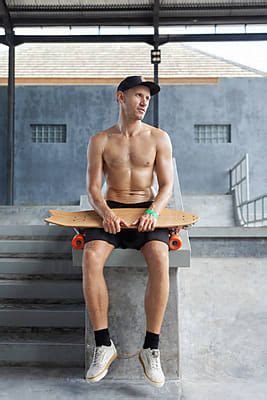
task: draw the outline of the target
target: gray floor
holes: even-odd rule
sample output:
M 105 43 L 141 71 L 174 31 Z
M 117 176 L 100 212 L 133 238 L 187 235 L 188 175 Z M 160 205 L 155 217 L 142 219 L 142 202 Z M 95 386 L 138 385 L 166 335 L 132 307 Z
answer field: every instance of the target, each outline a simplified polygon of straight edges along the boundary
M 101 381 L 95 384 L 87 383 L 83 378 L 83 370 L 78 368 L 73 369 L 71 368 L 58 369 L 15 367 L 0 367 L 0 399 L 9 400 L 66 400 L 70 399 L 81 400 L 89 399 L 96 400 L 125 400 L 138 399 L 193 400 L 265 400 L 267 391 L 267 383 L 237 379 L 230 379 L 222 381 L 213 381 L 190 380 L 183 379 L 182 382 L 167 381 L 164 387 L 159 389 L 152 387 L 144 381 L 131 381 L 109 380 L 108 376 Z
M 70 399 L 81 400 L 89 399 L 100 400 L 113 400 L 149 399 L 180 400 L 180 384 L 175 381 L 167 381 L 163 388 L 158 389 L 148 384 L 145 380 L 141 381 L 130 381 L 110 380 L 107 375 L 102 381 L 92 384 L 87 382 L 84 378 L 84 373 L 83 369 L 75 368 L 76 369 L 68 368 L 56 369 L 25 367 L 0 367 L 0 399 L 9 400 L 29 400 L 33 399 L 44 400 L 66 400 Z

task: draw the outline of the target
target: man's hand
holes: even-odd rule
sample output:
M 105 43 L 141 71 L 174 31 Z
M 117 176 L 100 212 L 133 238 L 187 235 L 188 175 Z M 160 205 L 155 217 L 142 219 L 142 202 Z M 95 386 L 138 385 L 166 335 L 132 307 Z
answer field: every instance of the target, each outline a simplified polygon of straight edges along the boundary
M 116 233 L 121 231 L 121 225 L 125 225 L 123 226 L 128 227 L 130 226 L 121 218 L 115 215 L 113 211 L 109 211 L 105 213 L 103 219 L 103 225 L 104 231 L 112 234 L 116 234 Z
M 153 215 L 149 214 L 143 214 L 143 215 L 134 221 L 133 224 L 134 225 L 138 224 L 138 231 L 141 232 L 150 231 L 154 231 L 155 228 L 157 223 L 157 220 Z

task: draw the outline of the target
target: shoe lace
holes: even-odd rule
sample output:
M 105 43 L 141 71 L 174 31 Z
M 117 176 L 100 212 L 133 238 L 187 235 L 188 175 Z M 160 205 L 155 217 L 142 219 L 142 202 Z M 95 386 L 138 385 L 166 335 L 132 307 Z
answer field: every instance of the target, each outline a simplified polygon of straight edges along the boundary
M 98 347 L 95 347 L 93 357 L 92 363 L 95 367 L 97 365 L 102 361 L 104 353 L 104 349 L 100 347 L 96 346 Z
M 160 351 L 157 349 L 155 349 L 153 350 L 152 351 L 151 366 L 154 368 L 159 369 L 161 367 L 160 362 Z

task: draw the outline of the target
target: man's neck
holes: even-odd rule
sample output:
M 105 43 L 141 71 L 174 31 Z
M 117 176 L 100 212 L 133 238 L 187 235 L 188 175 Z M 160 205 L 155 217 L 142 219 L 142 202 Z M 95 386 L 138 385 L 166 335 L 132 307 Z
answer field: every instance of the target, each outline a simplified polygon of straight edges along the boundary
M 118 128 L 121 134 L 126 137 L 131 137 L 139 134 L 143 124 L 140 120 L 132 122 L 125 122 L 121 120 L 118 120 L 117 125 Z

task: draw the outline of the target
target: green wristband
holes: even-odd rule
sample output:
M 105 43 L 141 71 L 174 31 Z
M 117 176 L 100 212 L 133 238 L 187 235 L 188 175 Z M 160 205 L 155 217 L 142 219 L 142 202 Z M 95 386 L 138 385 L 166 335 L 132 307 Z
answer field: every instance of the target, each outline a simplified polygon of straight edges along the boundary
M 147 209 L 147 211 L 146 209 L 144 213 L 146 214 L 150 214 L 153 215 L 157 220 L 159 216 L 159 215 L 156 211 L 149 209 Z

